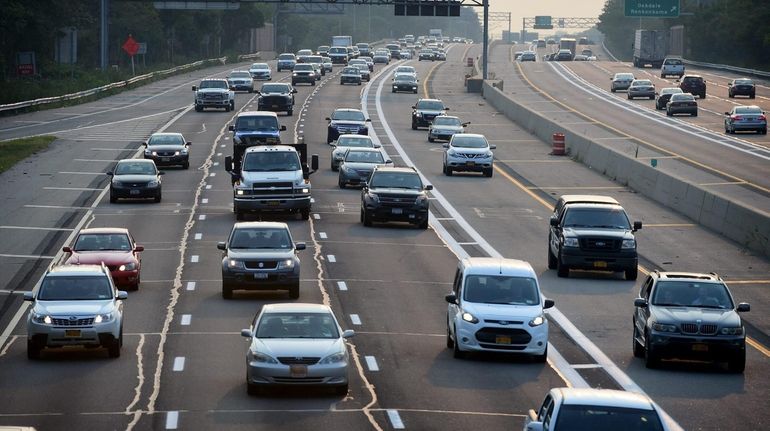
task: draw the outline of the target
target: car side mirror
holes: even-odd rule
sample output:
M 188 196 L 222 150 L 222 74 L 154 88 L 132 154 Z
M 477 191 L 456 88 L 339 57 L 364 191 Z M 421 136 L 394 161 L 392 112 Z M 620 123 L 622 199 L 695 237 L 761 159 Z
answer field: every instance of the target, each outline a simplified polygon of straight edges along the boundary
M 326 121 L 330 121 L 332 120 L 328 117 L 326 117 L 325 119 Z
M 559 221 L 557 217 L 556 216 L 552 216 L 549 221 L 550 225 L 550 226 L 557 227 L 559 226 Z
M 115 174 L 111 171 L 109 171 L 105 173 L 107 174 L 105 175 L 109 176 L 113 176 Z
M 364 121 L 367 122 L 371 122 L 371 119 L 368 118 Z
M 393 164 L 393 161 L 389 159 L 385 161 L 385 164 Z
M 225 242 L 218 242 L 217 245 L 217 249 L 224 251 L 228 250 Z
M 144 246 L 138 245 L 134 248 L 134 252 L 143 252 L 145 250 Z
M 126 300 L 128 297 L 128 295 L 126 291 L 118 291 L 117 295 L 117 299 L 120 300 Z
M 295 250 L 299 251 L 301 250 L 305 250 L 306 248 L 306 243 L 304 242 L 296 242 L 295 245 Z
M 634 305 L 635 307 L 646 308 L 648 307 L 648 303 L 646 299 L 642 298 L 636 298 L 634 301 Z
M 147 147 L 148 143 L 146 142 L 142 142 L 142 143 L 141 145 L 145 147 Z
M 416 105 L 414 105 L 413 104 L 412 109 L 416 109 Z
M 314 172 L 318 170 L 319 168 L 319 155 L 317 154 L 313 154 L 311 157 L 311 168 Z
M 35 297 L 33 292 L 25 292 L 23 296 L 24 301 L 34 301 Z
M 72 253 L 72 251 L 71 247 L 67 246 L 63 246 L 65 247 L 62 247 L 62 251 L 68 253 Z
M 225 159 L 224 165 L 225 169 L 227 172 L 231 172 L 232 170 L 232 156 L 226 156 Z
M 445 107 L 444 109 L 445 111 L 449 111 L 451 109 L 449 107 Z
M 458 304 L 457 298 L 455 294 L 453 293 L 445 296 L 445 300 L 447 303 L 454 304 Z
M 543 423 L 538 421 L 532 421 L 527 424 L 526 425 L 526 431 L 543 431 Z
M 642 222 L 640 221 L 635 221 L 633 224 L 633 231 L 637 231 L 641 229 L 642 229 Z
M 449 147 L 449 143 L 443 143 L 442 146 L 443 148 L 448 149 Z
M 241 332 L 241 336 L 247 338 L 252 338 L 253 336 L 252 331 L 249 329 L 242 329 Z
M 737 312 L 749 312 L 750 310 L 750 305 L 751 304 L 743 302 L 745 303 L 739 303 L 737 308 L 736 309 Z
M 433 186 L 430 184 L 424 186 L 424 190 L 429 191 L 433 190 Z
M 197 91 L 197 86 L 192 86 L 192 91 Z
M 158 175 L 161 176 L 165 175 L 167 173 L 164 171 L 158 171 Z
M 724 112 L 724 115 L 730 115 L 730 113 L 728 112 Z
M 234 131 L 235 129 L 234 130 L 234 125 L 229 125 L 228 130 L 230 131 Z
M 280 131 L 286 131 L 287 129 L 285 125 L 281 125 L 280 127 Z
M 551 299 L 546 299 L 544 302 L 543 308 L 546 309 L 554 307 L 555 303 L 555 301 Z
M 374 143 L 373 146 L 373 148 L 378 149 L 382 147 L 382 145 L 378 143 Z
M 191 146 L 192 144 L 192 142 L 188 142 L 190 141 L 186 142 L 187 147 L 188 146 Z
M 492 149 L 496 149 L 496 145 L 494 144 L 493 144 L 488 148 Z
M 355 335 L 355 331 L 353 330 L 344 330 L 342 334 L 342 338 L 350 338 L 354 336 Z

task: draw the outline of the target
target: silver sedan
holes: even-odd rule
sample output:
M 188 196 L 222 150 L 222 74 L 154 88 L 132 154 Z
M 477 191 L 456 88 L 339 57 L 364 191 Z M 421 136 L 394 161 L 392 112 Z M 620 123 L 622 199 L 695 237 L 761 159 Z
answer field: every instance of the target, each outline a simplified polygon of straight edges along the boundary
M 617 73 L 611 78 L 611 92 L 615 92 L 619 90 L 627 90 L 635 78 L 632 73 Z
M 241 330 L 241 335 L 251 341 L 246 357 L 247 361 L 247 390 L 250 395 L 257 395 L 266 387 L 285 386 L 320 386 L 333 388 L 338 395 L 346 395 L 349 386 L 348 373 L 350 359 L 344 339 L 354 336 L 354 331 L 350 330 L 343 331 L 340 327 L 338 321 L 329 307 L 321 304 L 298 303 L 266 304 L 255 318 L 250 328 Z
M 651 99 L 655 99 L 655 87 L 653 83 L 649 80 L 641 79 L 635 79 L 628 88 L 627 97 L 629 99 L 633 99 L 637 97 L 645 97 Z

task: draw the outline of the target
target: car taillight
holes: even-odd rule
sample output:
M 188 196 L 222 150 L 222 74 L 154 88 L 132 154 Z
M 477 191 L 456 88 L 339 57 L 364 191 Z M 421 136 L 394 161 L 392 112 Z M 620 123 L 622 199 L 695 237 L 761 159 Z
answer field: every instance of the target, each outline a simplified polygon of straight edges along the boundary
M 744 119 L 740 116 L 738 115 L 732 115 L 731 118 L 732 120 L 736 120 L 736 121 Z
M 766 117 L 765 115 L 761 115 L 757 118 L 762 121 L 766 121 Z

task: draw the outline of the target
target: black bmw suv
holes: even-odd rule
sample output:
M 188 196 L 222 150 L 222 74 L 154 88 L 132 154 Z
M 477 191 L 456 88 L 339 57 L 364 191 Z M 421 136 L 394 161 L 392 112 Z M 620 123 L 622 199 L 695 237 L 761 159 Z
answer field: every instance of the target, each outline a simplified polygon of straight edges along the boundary
M 294 94 L 298 91 L 287 83 L 265 83 L 257 93 L 259 94 L 258 103 L 258 111 L 269 111 L 278 112 L 285 111 L 290 117 L 293 113 L 293 109 L 295 102 Z
M 679 88 L 685 93 L 690 93 L 694 96 L 698 96 L 702 99 L 706 99 L 706 83 L 702 76 L 694 75 L 684 75 L 679 81 Z
M 373 221 L 399 221 L 411 223 L 422 229 L 428 229 L 429 211 L 429 203 L 427 191 L 433 190 L 432 185 L 423 185 L 421 178 L 414 168 L 408 167 L 384 167 L 378 166 L 373 171 L 369 180 L 362 189 L 360 219 L 364 226 L 371 226 Z
M 443 115 L 449 110 L 440 99 L 419 99 L 416 105 L 412 106 L 413 109 L 411 119 L 411 126 L 412 130 L 416 130 L 420 127 L 429 127 L 431 123 L 436 116 Z
M 325 119 L 328 121 L 327 130 L 327 144 L 336 140 L 340 135 L 347 134 L 351 134 L 368 135 L 368 123 L 372 121 L 365 116 L 361 110 L 350 108 L 338 108 L 333 112 L 332 116 Z
M 745 370 L 746 342 L 746 333 L 739 313 L 751 311 L 748 303 L 735 303 L 726 283 L 716 273 L 686 273 L 653 271 L 648 276 L 634 302 L 635 309 L 633 317 L 633 356 L 644 358 L 646 367 L 653 368 L 660 365 L 660 359 L 708 359 L 727 362 L 728 370 L 740 374 Z

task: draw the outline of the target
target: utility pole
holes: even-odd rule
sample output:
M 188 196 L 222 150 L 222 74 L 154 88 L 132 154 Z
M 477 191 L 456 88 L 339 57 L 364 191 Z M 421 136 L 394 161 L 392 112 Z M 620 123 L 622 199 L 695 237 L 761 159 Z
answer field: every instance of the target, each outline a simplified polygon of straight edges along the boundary
M 489 44 L 488 37 L 489 15 L 488 17 L 489 0 L 483 0 L 483 37 L 482 70 L 482 77 L 485 81 L 488 76 L 488 46 Z
M 108 66 L 108 47 L 109 25 L 108 21 L 110 0 L 100 0 L 100 69 L 103 71 L 107 70 Z

